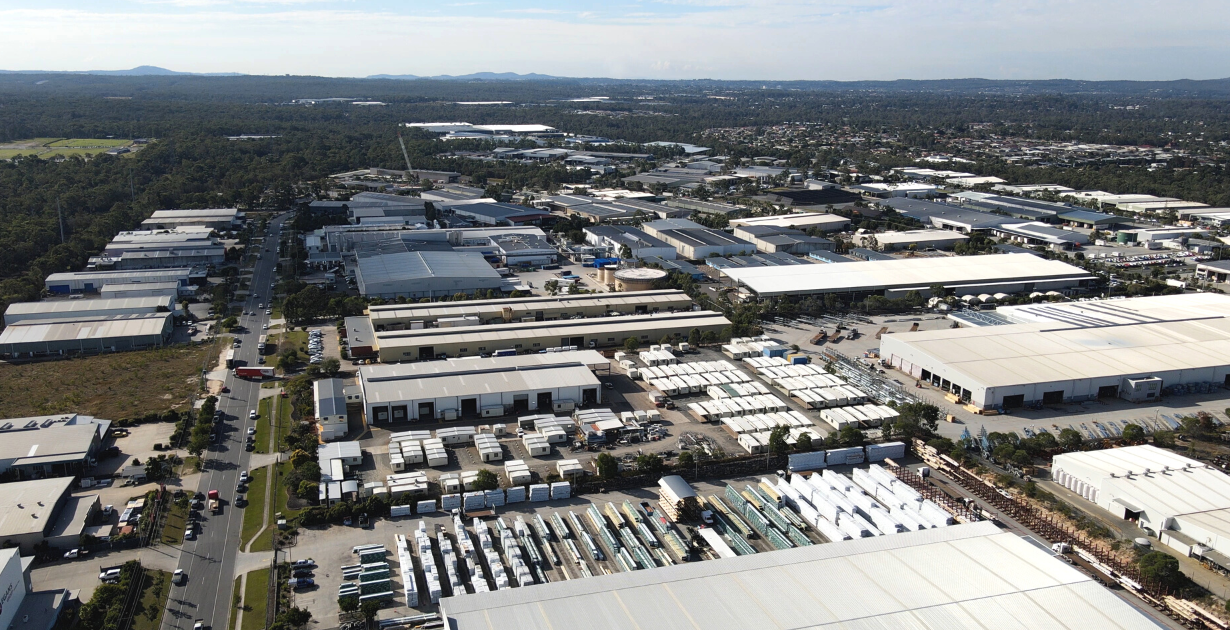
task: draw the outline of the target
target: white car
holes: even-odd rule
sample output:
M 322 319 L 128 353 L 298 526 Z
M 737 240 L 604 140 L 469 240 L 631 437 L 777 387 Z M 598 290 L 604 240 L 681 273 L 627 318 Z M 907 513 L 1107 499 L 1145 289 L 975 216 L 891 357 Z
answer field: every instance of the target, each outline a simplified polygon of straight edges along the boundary
M 185 572 L 181 569 L 176 569 L 173 574 L 172 582 L 176 585 L 182 585 L 186 580 L 186 576 Z
M 272 312 L 271 309 L 267 309 L 265 312 L 266 315 L 271 315 Z
M 99 579 L 104 581 L 114 579 L 119 579 L 121 572 L 121 568 L 113 568 L 108 570 L 104 571 L 99 574 Z
M 256 410 L 250 410 L 249 419 L 250 419 L 254 420 L 258 418 L 258 415 Z
M 256 431 L 255 427 L 248 427 L 247 430 L 247 434 L 250 435 L 254 435 Z
M 250 480 L 249 476 L 248 471 L 244 470 L 246 471 L 241 471 L 240 476 L 241 477 L 239 477 L 241 481 L 246 483 Z

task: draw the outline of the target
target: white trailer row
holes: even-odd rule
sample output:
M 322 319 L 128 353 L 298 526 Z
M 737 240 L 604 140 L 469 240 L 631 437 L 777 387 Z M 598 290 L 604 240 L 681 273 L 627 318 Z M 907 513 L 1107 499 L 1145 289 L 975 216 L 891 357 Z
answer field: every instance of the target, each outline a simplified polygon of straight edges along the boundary
M 721 420 L 722 424 L 735 434 L 751 433 L 769 430 L 777 426 L 796 427 L 808 427 L 813 426 L 812 420 L 799 412 L 792 410 L 786 411 L 725 418 Z
M 761 383 L 750 381 L 749 382 L 714 385 L 709 386 L 705 392 L 713 399 L 730 398 L 734 398 L 757 395 L 766 395 L 771 393 L 769 388 Z
M 780 379 L 806 377 L 812 376 L 819 377 L 836 377 L 826 371 L 824 366 L 816 364 L 792 364 L 787 363 L 777 365 L 761 367 L 756 369 L 757 376 L 773 385 Z M 836 383 L 843 382 L 837 379 Z
M 819 470 L 831 466 L 859 464 L 865 462 L 878 462 L 890 458 L 899 458 L 905 456 L 905 444 L 901 442 L 890 442 L 878 444 L 870 444 L 863 447 L 852 447 L 800 453 L 789 454 L 788 469 L 792 472 Z
M 723 353 L 735 359 L 741 359 L 749 357 L 763 356 L 765 347 L 775 347 L 779 345 L 774 341 L 765 336 L 754 338 L 732 338 L 731 343 L 722 346 Z
M 505 473 L 509 481 L 510 485 L 518 487 L 529 483 L 532 479 L 532 474 L 527 464 L 522 460 L 509 460 L 504 463 Z
M 678 362 L 678 358 L 670 351 L 651 347 L 651 349 L 646 351 L 641 351 L 638 356 L 639 360 L 647 366 L 663 366 L 673 364 Z
M 863 391 L 849 385 L 837 385 L 839 386 L 815 388 L 807 387 L 788 389 L 788 394 L 806 404 L 809 408 L 820 409 L 838 407 L 861 404 L 867 401 L 867 396 Z
M 688 409 L 700 422 L 716 422 L 725 418 L 788 411 L 788 405 L 773 395 L 757 395 L 736 398 L 716 399 L 689 404 Z
M 419 597 L 413 559 L 411 555 L 405 534 L 396 534 L 395 539 L 403 588 L 403 593 L 408 607 L 417 607 L 419 603 Z
M 826 408 L 821 410 L 819 417 L 838 431 L 846 426 L 863 427 L 873 427 L 880 426 L 886 422 L 891 422 L 900 415 L 897 411 L 885 405 L 871 404 L 864 404 L 855 406 Z
M 769 451 L 769 442 L 772 430 L 763 431 L 739 434 L 736 440 L 751 454 L 762 454 Z M 818 443 L 824 438 L 811 427 L 791 427 L 786 439 L 787 444 L 794 446 L 803 434 L 808 434 L 814 442 Z

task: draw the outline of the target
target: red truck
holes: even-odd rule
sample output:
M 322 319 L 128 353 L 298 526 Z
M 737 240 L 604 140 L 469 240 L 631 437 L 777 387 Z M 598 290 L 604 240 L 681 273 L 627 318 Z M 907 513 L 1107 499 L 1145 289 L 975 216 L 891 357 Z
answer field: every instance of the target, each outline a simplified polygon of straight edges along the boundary
M 219 491 L 215 490 L 209 490 L 207 495 L 208 499 L 207 506 L 211 513 L 218 513 L 220 510 Z
M 261 379 L 274 377 L 274 368 L 270 367 L 237 367 L 235 371 L 236 376 L 242 378 L 250 378 L 259 380 Z

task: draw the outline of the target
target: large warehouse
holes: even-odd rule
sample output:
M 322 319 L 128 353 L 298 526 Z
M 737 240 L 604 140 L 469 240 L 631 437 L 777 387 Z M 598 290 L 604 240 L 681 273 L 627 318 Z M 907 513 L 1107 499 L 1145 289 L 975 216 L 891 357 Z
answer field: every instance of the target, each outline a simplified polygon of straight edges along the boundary
M 1062 291 L 1090 285 L 1097 277 L 1084 270 L 1065 263 L 1025 254 L 914 258 L 880 261 L 867 261 L 844 264 L 819 264 L 782 267 L 756 267 L 726 270 L 726 275 L 759 297 L 819 294 L 883 295 L 892 298 L 901 297 L 913 289 L 928 297 L 932 285 L 941 285 L 957 294 L 1004 293 L 1028 293 L 1036 291 Z
M 1120 518 L 1133 521 L 1158 537 L 1161 542 L 1178 550 L 1185 555 L 1200 557 L 1230 571 L 1230 476 L 1205 464 L 1150 445 L 1063 454 L 1054 457 L 1052 479 Z
M 1163 386 L 1204 382 L 1230 386 L 1230 296 L 1207 293 L 1009 307 L 981 314 L 988 326 L 883 335 L 880 350 L 882 359 L 912 376 L 960 396 L 962 400 L 981 408 L 1015 408 L 1034 401 L 1047 404 L 1115 397 L 1144 402 L 1158 397 Z
M 44 542 L 55 548 L 76 547 L 80 545 L 80 537 L 101 505 L 97 493 L 73 498 L 71 491 L 74 481 L 73 476 L 12 482 L 3 484 L 0 494 L 0 544 L 5 547 L 18 546 L 29 555 L 35 553 L 35 547 Z
M 73 354 L 89 354 L 161 347 L 169 340 L 174 328 L 173 315 L 169 312 L 69 317 L 51 320 L 28 320 L 9 325 L 0 334 L 0 355 L 15 357 Z
M 551 296 L 539 296 L 458 302 L 393 304 L 369 307 L 368 311 L 372 324 L 377 331 L 396 330 L 418 327 L 430 327 L 443 321 L 449 325 L 468 325 L 512 322 L 569 319 L 575 317 L 603 317 L 614 313 L 641 314 L 668 311 L 689 311 L 692 307 L 692 299 L 681 290 L 655 290 L 649 291 L 614 294 L 586 294 Z
M 209 228 L 221 231 L 229 230 L 239 227 L 244 215 L 234 208 L 224 209 L 159 210 L 154 212 L 149 219 L 143 220 L 142 225 L 142 230 L 162 230 L 186 227 L 200 227 Z
M 724 256 L 755 253 L 755 245 L 719 230 L 708 228 L 686 219 L 667 219 L 647 222 L 641 224 L 641 230 L 650 236 L 658 239 L 675 248 L 679 257 L 690 260 L 701 260 L 713 255 Z
M 70 477 L 80 474 L 90 466 L 91 460 L 96 460 L 103 443 L 103 438 L 112 423 L 89 416 L 66 414 L 67 415 L 0 419 L 0 474 L 10 474 L 19 479 L 38 479 L 50 477 Z
M 54 294 L 91 293 L 100 291 L 105 285 L 118 284 L 175 282 L 182 292 L 191 290 L 190 279 L 192 272 L 191 268 L 177 268 L 175 269 L 162 269 L 119 271 L 90 271 L 55 273 L 48 276 L 45 281 L 45 287 L 48 292 Z
M 441 613 L 452 630 L 544 630 L 579 627 L 596 630 L 731 628 L 750 629 L 888 628 L 946 630 L 1049 628 L 1079 630 L 1158 630 L 1156 622 L 1077 569 L 1053 557 L 1051 553 L 987 521 L 970 524 L 763 553 L 540 585 L 530 589 L 502 590 L 442 598 Z
M 381 361 L 387 363 L 403 361 L 435 359 L 442 355 L 449 357 L 474 356 L 502 351 L 537 352 L 551 348 L 574 346 L 582 349 L 623 345 L 627 338 L 636 338 L 644 345 L 658 342 L 664 336 L 686 338 L 693 329 L 717 333 L 731 324 L 721 313 L 708 311 L 683 312 L 538 322 L 518 322 L 475 327 L 437 328 L 375 332 L 375 343 Z
M 609 368 L 609 361 L 596 351 L 576 351 L 487 358 L 458 359 L 410 364 L 360 367 L 358 375 L 367 422 L 377 424 L 444 419 L 492 417 L 538 410 L 566 410 L 571 407 L 596 405 L 602 403 L 602 385 L 592 371 L 596 368 Z
M 74 300 L 62 300 L 34 302 L 21 302 L 10 304 L 4 312 L 4 322 L 6 326 L 35 320 L 71 320 L 76 318 L 115 315 L 163 313 L 173 312 L 177 307 L 176 297 L 171 295 L 106 299 Z
M 371 298 L 378 297 L 388 299 L 403 297 L 415 299 L 448 296 L 458 293 L 472 294 L 477 291 L 500 290 L 503 285 L 502 278 L 480 253 L 449 251 L 403 251 L 391 253 L 359 254 L 355 274 L 358 289 L 363 296 Z

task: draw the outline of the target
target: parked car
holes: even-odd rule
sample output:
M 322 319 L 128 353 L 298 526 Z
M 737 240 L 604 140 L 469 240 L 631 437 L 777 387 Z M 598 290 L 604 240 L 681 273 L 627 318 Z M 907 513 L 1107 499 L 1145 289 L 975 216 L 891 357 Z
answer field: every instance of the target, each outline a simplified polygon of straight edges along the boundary
M 254 435 L 256 431 L 255 427 L 248 427 L 247 430 L 247 434 L 250 435 Z
M 118 580 L 122 571 L 119 567 L 116 567 L 105 570 L 99 574 L 99 580 L 106 581 L 113 579 Z
M 172 583 L 176 585 L 181 585 L 186 581 L 187 577 L 185 572 L 181 569 L 176 569 L 173 574 Z
M 258 415 L 256 410 L 250 410 L 249 417 L 249 419 L 254 420 L 258 418 Z
M 88 550 L 75 548 L 65 553 L 63 557 L 67 559 L 74 559 L 88 555 Z
M 292 568 L 313 567 L 317 566 L 313 559 L 308 558 L 306 559 L 296 560 L 291 563 Z

